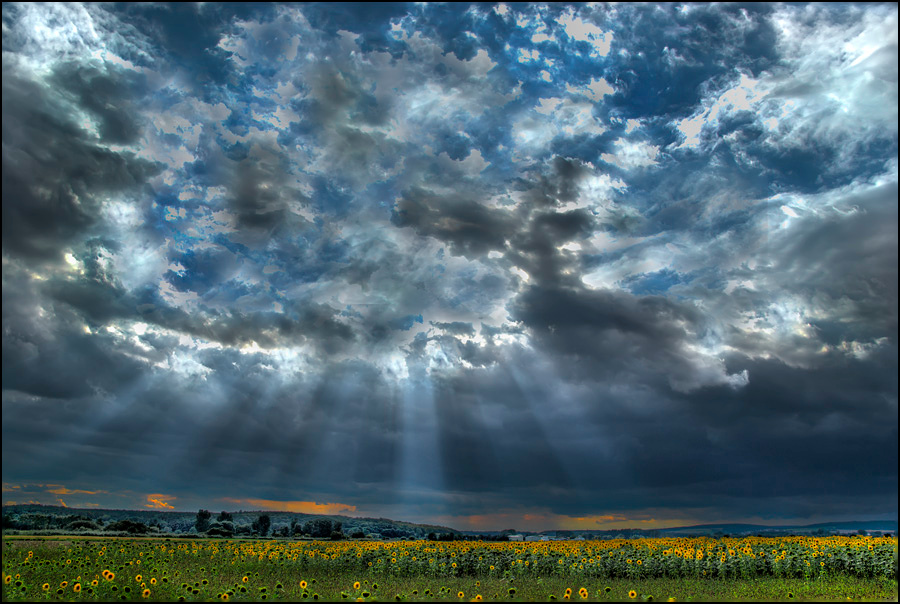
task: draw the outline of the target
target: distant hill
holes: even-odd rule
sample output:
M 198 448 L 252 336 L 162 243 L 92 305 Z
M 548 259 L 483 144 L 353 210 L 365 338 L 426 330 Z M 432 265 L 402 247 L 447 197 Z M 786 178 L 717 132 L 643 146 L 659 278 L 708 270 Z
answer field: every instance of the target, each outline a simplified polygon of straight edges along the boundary
M 730 534 L 764 534 L 768 532 L 784 532 L 813 533 L 821 530 L 827 533 L 868 531 L 897 532 L 898 522 L 894 520 L 885 520 L 883 521 L 853 521 L 831 522 L 802 525 L 768 525 L 746 524 L 711 524 L 697 525 L 660 529 L 660 532 L 669 534 L 676 533 L 703 533 L 718 532 Z
M 895 519 L 882 521 L 851 521 L 833 522 L 804 525 L 768 525 L 737 523 L 707 524 L 671 527 L 658 529 L 644 529 L 630 528 L 606 530 L 547 530 L 538 532 L 520 531 L 525 535 L 537 535 L 561 538 L 587 537 L 601 539 L 682 536 L 717 536 L 776 535 L 799 534 L 807 535 L 856 533 L 863 530 L 872 533 L 897 533 L 898 523 Z M 467 535 L 471 532 L 462 531 Z

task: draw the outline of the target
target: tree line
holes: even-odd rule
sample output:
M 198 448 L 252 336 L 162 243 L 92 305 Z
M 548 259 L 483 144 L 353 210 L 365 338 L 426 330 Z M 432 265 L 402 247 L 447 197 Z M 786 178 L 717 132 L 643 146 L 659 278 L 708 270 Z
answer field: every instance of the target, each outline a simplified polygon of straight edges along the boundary
M 182 536 L 187 537 L 254 537 L 340 539 L 348 538 L 357 539 L 443 539 L 462 538 L 459 534 L 445 527 L 407 523 L 380 518 L 329 517 L 289 512 L 213 512 L 204 508 L 195 513 L 174 511 L 79 509 L 26 504 L 3 506 L 2 526 L 5 534 L 17 533 L 103 535 L 117 534 Z

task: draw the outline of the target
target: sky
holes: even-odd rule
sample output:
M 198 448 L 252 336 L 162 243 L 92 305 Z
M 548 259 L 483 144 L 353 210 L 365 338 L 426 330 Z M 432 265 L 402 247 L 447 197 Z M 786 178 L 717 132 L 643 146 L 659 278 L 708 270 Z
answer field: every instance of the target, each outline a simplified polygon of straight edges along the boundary
M 897 4 L 476 4 L 4 3 L 2 10 L 2 501 L 121 509 L 298 511 L 437 523 L 463 530 L 652 528 L 710 522 L 784 523 L 897 518 L 898 49 Z

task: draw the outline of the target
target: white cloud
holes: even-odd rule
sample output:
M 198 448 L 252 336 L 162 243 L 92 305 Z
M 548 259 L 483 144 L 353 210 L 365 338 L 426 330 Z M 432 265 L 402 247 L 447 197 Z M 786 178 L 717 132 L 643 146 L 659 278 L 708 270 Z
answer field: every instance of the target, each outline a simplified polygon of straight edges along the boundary
M 518 50 L 519 56 L 518 61 L 523 63 L 531 61 L 537 61 L 540 57 L 540 53 L 535 49 L 530 49 L 520 48 Z
M 567 92 L 574 94 L 580 94 L 585 96 L 594 101 L 600 101 L 606 95 L 615 93 L 615 89 L 603 78 L 593 79 L 588 85 L 581 87 L 575 87 L 567 84 Z
M 517 143 L 516 154 L 530 154 L 546 147 L 555 137 L 561 136 L 569 138 L 581 135 L 600 135 L 606 130 L 598 119 L 593 116 L 593 103 L 553 97 L 541 99 L 532 114 L 527 113 L 513 123 L 513 139 Z
M 591 53 L 596 56 L 605 57 L 609 53 L 613 37 L 612 32 L 606 32 L 592 23 L 584 20 L 573 11 L 571 9 L 560 17 L 559 22 L 564 28 L 567 35 L 574 40 L 589 42 L 593 47 Z
M 701 110 L 691 117 L 678 121 L 675 126 L 685 137 L 681 144 L 674 148 L 695 147 L 700 144 L 700 135 L 703 129 L 707 127 L 714 129 L 719 122 L 720 116 L 725 116 L 740 111 L 758 111 L 759 105 L 770 92 L 759 80 L 752 79 L 747 74 L 741 74 L 738 81 L 731 87 L 720 93 L 717 97 L 705 99 Z
M 632 169 L 655 165 L 659 150 L 659 147 L 642 141 L 634 142 L 621 138 L 614 141 L 615 148 L 613 154 L 605 153 L 601 154 L 601 159 L 616 166 L 626 169 Z

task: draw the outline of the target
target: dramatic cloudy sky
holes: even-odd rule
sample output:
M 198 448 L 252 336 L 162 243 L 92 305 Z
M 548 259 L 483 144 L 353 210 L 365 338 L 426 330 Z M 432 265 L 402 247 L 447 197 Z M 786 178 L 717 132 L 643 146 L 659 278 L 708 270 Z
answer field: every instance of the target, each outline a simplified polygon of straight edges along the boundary
M 697 522 L 897 518 L 898 57 L 897 4 L 564 5 L 414 4 L 2 4 L 2 501 L 124 508 L 257 509 L 335 512 L 441 523 L 463 529 L 652 527 Z

